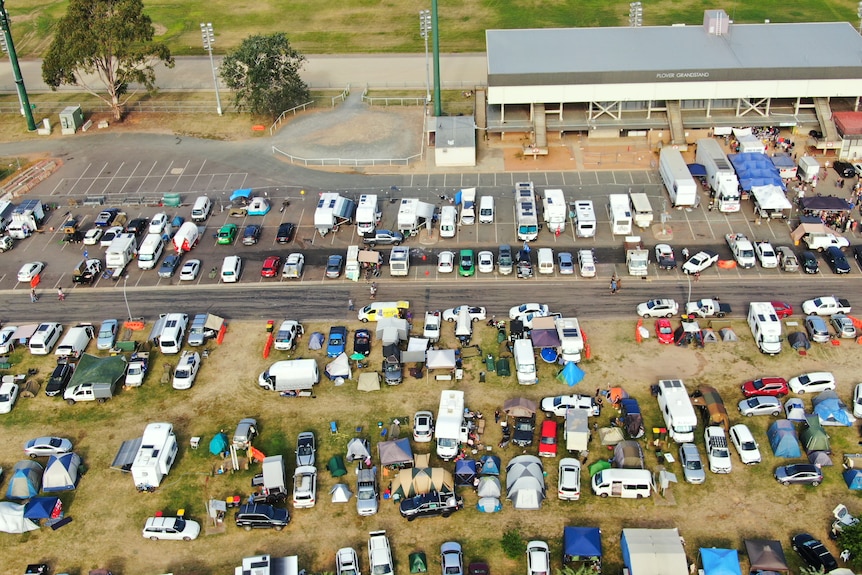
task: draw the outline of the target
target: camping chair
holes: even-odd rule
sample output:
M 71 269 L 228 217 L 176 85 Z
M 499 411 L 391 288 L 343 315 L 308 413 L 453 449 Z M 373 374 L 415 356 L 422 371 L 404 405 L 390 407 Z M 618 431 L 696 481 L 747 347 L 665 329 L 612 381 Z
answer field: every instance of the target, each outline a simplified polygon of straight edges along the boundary
M 330 427 L 330 431 L 332 435 L 338 434 L 337 422 L 335 421 L 331 421 L 329 425 Z

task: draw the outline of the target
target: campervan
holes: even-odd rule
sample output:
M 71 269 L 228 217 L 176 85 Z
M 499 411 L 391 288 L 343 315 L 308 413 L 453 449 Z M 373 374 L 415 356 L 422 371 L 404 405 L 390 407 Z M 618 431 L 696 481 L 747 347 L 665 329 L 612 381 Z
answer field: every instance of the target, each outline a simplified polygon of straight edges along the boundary
M 782 329 L 781 322 L 777 315 L 773 306 L 770 302 L 751 302 L 748 317 L 749 326 L 755 341 L 758 347 L 763 354 L 775 355 L 781 352 L 781 337 Z
M 171 423 L 150 423 L 145 429 L 139 449 L 131 466 L 131 473 L 135 485 L 139 490 L 151 489 L 159 486 L 163 478 L 169 473 L 178 453 L 178 444 Z
M 671 380 L 659 380 L 657 388 L 657 400 L 670 436 L 676 443 L 685 443 L 694 441 L 694 432 L 698 423 L 697 416 L 688 394 L 682 381 L 677 379 Z
M 529 339 L 518 339 L 514 341 L 513 352 L 516 367 L 518 383 L 522 385 L 530 385 L 538 383 L 536 368 L 536 361 L 532 341 Z
M 143 241 L 138 251 L 137 264 L 140 269 L 153 269 L 161 256 L 163 251 L 165 242 L 161 234 L 148 234 Z
M 602 470 L 594 475 L 591 480 L 591 486 L 593 493 L 602 497 L 613 497 L 641 499 L 650 497 L 654 489 L 652 475 L 649 470 L 639 469 L 623 469 L 612 468 Z
M 207 196 L 199 196 L 195 201 L 191 213 L 191 219 L 195 222 L 204 222 L 209 216 L 212 209 L 212 204 L 210 200 Z
M 94 329 L 92 325 L 82 324 L 68 330 L 60 343 L 55 350 L 54 354 L 60 357 L 69 357 L 78 358 L 85 350 L 94 335 Z
M 36 355 L 46 355 L 50 353 L 63 331 L 61 323 L 49 322 L 40 324 L 30 339 L 28 345 L 31 354 Z
M 265 389 L 277 391 L 287 391 L 310 390 L 319 382 L 319 373 L 316 359 L 297 359 L 274 362 L 266 371 L 261 373 L 258 379 L 259 386 Z
M 538 265 L 538 274 L 553 274 L 555 270 L 553 251 L 551 248 L 539 248 L 537 257 Z
M 163 316 L 163 325 L 158 336 L 158 341 L 160 349 L 163 354 L 175 354 L 180 352 L 188 324 L 188 314 L 172 313 Z

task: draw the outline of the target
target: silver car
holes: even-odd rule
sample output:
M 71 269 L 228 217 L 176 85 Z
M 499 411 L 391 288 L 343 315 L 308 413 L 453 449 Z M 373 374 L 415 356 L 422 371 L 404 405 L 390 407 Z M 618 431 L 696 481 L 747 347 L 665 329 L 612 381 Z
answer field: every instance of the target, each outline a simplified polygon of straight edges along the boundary
M 851 319 L 846 314 L 834 314 L 830 319 L 830 321 L 837 334 L 841 338 L 855 338 L 857 334 L 857 330 Z
M 831 339 L 831 337 L 826 323 L 823 318 L 815 315 L 811 315 L 806 317 L 804 321 L 805 328 L 811 340 L 816 343 L 828 343 Z
M 316 457 L 315 437 L 312 432 L 306 431 L 299 434 L 297 438 L 297 448 L 295 453 L 296 457 L 296 463 L 297 467 L 308 466 L 314 466 Z
M 377 513 L 379 505 L 379 492 L 375 470 L 373 469 L 360 469 L 357 474 L 357 487 L 356 498 L 357 512 L 359 516 L 369 516 Z
M 706 476 L 700 455 L 694 443 L 683 443 L 679 449 L 680 464 L 682 464 L 685 481 L 692 484 L 700 484 L 704 483 Z

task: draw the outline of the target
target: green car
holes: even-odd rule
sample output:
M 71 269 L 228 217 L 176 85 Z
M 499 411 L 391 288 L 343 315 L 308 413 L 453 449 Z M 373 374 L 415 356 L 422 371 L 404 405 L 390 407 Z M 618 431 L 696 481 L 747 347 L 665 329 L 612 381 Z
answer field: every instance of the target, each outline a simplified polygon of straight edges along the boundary
M 236 224 L 226 224 L 220 228 L 217 234 L 217 243 L 221 245 L 229 245 L 234 243 L 238 233 L 238 228 Z
M 464 277 L 473 276 L 475 272 L 474 258 L 474 254 L 473 250 L 468 250 L 460 250 L 459 257 L 459 275 Z

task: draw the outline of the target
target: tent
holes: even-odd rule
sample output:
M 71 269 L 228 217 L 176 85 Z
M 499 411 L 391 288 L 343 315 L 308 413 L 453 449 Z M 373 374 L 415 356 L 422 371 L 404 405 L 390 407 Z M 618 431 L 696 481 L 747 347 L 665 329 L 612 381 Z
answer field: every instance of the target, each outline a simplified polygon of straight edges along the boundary
M 411 574 L 427 572 L 427 560 L 426 556 L 424 552 L 414 552 L 409 555 L 410 572 Z
M 39 529 L 39 525 L 24 516 L 25 505 L 4 501 L 0 503 L 0 532 L 18 534 Z
M 58 497 L 52 496 L 44 496 L 40 497 L 33 497 L 24 504 L 24 517 L 28 519 L 56 519 L 62 517 L 62 502 Z
M 834 196 L 822 196 L 818 195 L 816 196 L 803 197 L 800 202 L 802 210 L 822 211 L 835 212 L 847 212 L 851 210 L 851 205 L 845 199 Z
M 41 484 L 43 469 L 39 463 L 31 460 L 23 460 L 16 463 L 11 474 L 6 494 L 7 499 L 23 500 L 28 499 L 38 494 Z
M 327 467 L 332 477 L 340 477 L 346 475 L 347 472 L 342 458 L 339 454 L 330 458 L 328 462 Z
M 407 350 L 402 353 L 402 361 L 406 363 L 408 362 L 415 363 L 421 363 L 425 362 L 427 351 L 429 347 L 430 340 L 422 338 L 417 338 L 411 337 L 408 341 Z
M 792 204 L 787 198 L 784 190 L 779 187 L 772 185 L 764 186 L 753 186 L 751 192 L 755 206 L 755 211 L 765 217 L 789 217 L 792 209 Z
M 848 469 L 843 472 L 843 477 L 849 489 L 854 490 L 858 490 L 862 491 L 862 470 L 856 469 Z
M 558 348 L 561 344 L 555 321 L 555 317 L 534 317 L 531 324 L 530 337 L 534 348 L 542 348 L 547 347 Z
M 72 377 L 69 382 L 67 387 L 71 388 L 79 384 L 89 383 L 98 384 L 108 384 L 112 386 L 122 377 L 125 375 L 127 363 L 124 355 L 98 357 L 84 353 L 81 357 Z
M 428 370 L 443 369 L 451 370 L 456 368 L 456 355 L 455 350 L 451 349 L 439 350 L 429 349 L 426 354 L 426 366 Z
M 691 403 L 701 409 L 706 425 L 715 425 L 723 427 L 726 433 L 730 430 L 730 422 L 725 405 L 719 393 L 714 387 L 707 385 L 700 385 L 691 396 Z
M 507 498 L 512 502 L 515 509 L 522 510 L 529 510 L 540 509 L 545 496 L 544 470 L 541 461 L 538 457 L 530 455 L 521 455 L 513 458 L 506 467 L 506 484 Z
M 493 497 L 483 497 L 479 499 L 477 505 L 477 509 L 482 512 L 487 513 L 493 513 L 497 512 L 502 511 L 502 505 L 499 498 Z
M 346 353 L 342 352 L 331 362 L 325 367 L 325 373 L 330 380 L 343 380 L 352 378 L 352 374 L 350 366 L 350 361 Z
M 486 476 L 481 478 L 480 479 L 477 488 L 477 494 L 480 498 L 487 497 L 499 498 L 502 493 L 502 488 L 499 479 L 496 477 Z
M 628 440 L 619 443 L 614 447 L 613 462 L 613 467 L 629 469 L 644 469 L 644 456 L 643 451 L 638 441 Z
M 408 340 L 410 329 L 407 320 L 399 317 L 384 317 L 379 319 L 375 328 L 375 336 L 382 344 L 393 343 L 397 343 Z
M 364 461 L 370 457 L 370 445 L 368 440 L 360 438 L 353 438 L 348 442 L 347 449 L 346 460 L 349 462 L 356 460 Z
M 240 201 L 241 205 L 245 205 L 251 197 L 252 189 L 238 189 L 234 191 L 231 195 L 229 199 L 232 203 Z
M 503 411 L 510 417 L 529 417 L 535 414 L 537 410 L 537 406 L 535 402 L 526 398 L 520 397 L 506 400 L 503 405 Z
M 575 527 L 565 526 L 563 534 L 563 564 L 574 562 L 590 562 L 596 564 L 600 564 L 602 555 L 601 534 L 600 529 L 592 527 Z
M 839 426 L 851 426 L 856 419 L 851 412 L 839 397 L 835 391 L 831 390 L 825 390 L 812 399 L 813 411 L 819 418 L 820 425 Z
M 511 371 L 509 359 L 506 357 L 501 357 L 497 361 L 495 366 L 497 374 L 501 377 L 507 377 L 511 376 Z
M 379 391 L 381 387 L 380 384 L 380 375 L 376 372 L 364 372 L 359 374 L 357 385 L 357 389 L 360 391 Z
M 806 333 L 799 331 L 788 333 L 788 341 L 790 345 L 793 349 L 797 351 L 802 350 L 807 350 L 811 348 L 811 344 Z
M 779 541 L 771 540 L 746 540 L 744 542 L 750 565 L 750 572 L 763 571 L 779 571 L 788 572 L 789 570 L 783 550 Z
M 612 387 L 607 391 L 607 396 L 610 401 L 614 406 L 618 406 L 621 400 L 630 396 L 623 388 L 619 387 Z
M 729 154 L 728 159 L 733 166 L 737 174 L 740 186 L 744 191 L 749 191 L 756 186 L 775 185 L 784 191 L 786 187 L 778 170 L 766 154 L 761 152 L 744 152 L 735 154 Z
M 229 450 L 229 443 L 227 435 L 223 432 L 220 432 L 215 435 L 209 444 L 209 450 L 212 455 L 220 456 Z
M 331 501 L 334 503 L 344 503 L 348 502 L 352 496 L 352 494 L 349 488 L 346 484 L 341 483 L 334 485 L 330 491 L 331 496 Z
M 688 564 L 678 529 L 637 529 L 627 528 L 622 531 L 620 543 L 624 565 L 628 568 L 629 575 L 688 575 Z
M 700 548 L 699 553 L 704 575 L 741 575 L 741 569 L 738 556 L 738 551 L 734 549 L 706 548 Z
M 589 466 L 589 473 L 590 477 L 594 476 L 598 472 L 611 468 L 611 464 L 607 459 L 603 459 L 594 463 Z
M 391 492 L 393 496 L 398 499 L 436 491 L 443 493 L 453 493 L 454 483 L 452 475 L 448 470 L 441 468 L 415 468 L 403 469 L 392 479 Z
M 630 438 L 635 439 L 642 437 L 645 432 L 642 415 L 637 400 L 632 398 L 621 399 L 621 407 L 625 430 L 628 434 Z
M 719 330 L 720 335 L 723 342 L 738 342 L 738 337 L 730 327 L 726 327 Z
M 809 463 L 811 463 L 823 467 L 833 466 L 834 464 L 831 459 L 830 454 L 824 451 L 811 451 L 807 454 Z
M 806 416 L 806 423 L 804 424 L 800 433 L 800 439 L 803 447 L 806 452 L 817 451 L 831 452 L 829 444 L 829 438 L 821 425 L 817 416 L 813 414 Z
M 42 477 L 42 490 L 47 493 L 61 491 L 74 490 L 77 486 L 79 479 L 79 469 L 81 465 L 81 457 L 74 453 L 67 453 L 59 455 L 54 455 L 50 456 Z
M 313 332 L 310 336 L 308 342 L 308 350 L 318 350 L 322 348 L 325 337 L 322 333 L 318 332 Z
M 575 362 L 569 361 L 563 368 L 556 377 L 560 381 L 565 383 L 571 387 L 579 383 L 584 379 L 585 373 Z
M 799 398 L 791 398 L 786 401 L 784 405 L 785 416 L 789 421 L 800 422 L 805 421 L 806 414 L 805 411 L 804 402 Z
M 797 438 L 796 430 L 791 422 L 787 420 L 777 420 L 770 425 L 767 432 L 767 436 L 774 454 L 776 457 L 791 458 L 796 458 L 801 457 L 801 452 Z
M 472 486 L 474 481 L 477 477 L 477 465 L 475 460 L 469 459 L 462 459 L 455 462 L 455 482 L 456 486 Z
M 396 465 L 411 467 L 413 463 L 413 456 L 409 439 L 404 438 L 389 441 L 385 441 L 378 443 L 378 452 L 381 465 L 385 467 Z
M 501 467 L 501 461 L 499 457 L 494 455 L 487 454 L 482 456 L 480 461 L 481 467 L 480 475 L 484 475 L 499 476 Z
M 800 225 L 791 232 L 791 239 L 796 243 L 800 242 L 804 235 L 811 233 L 814 234 L 831 234 L 839 238 L 843 236 L 818 221 L 817 223 L 800 223 Z
M 617 427 L 607 427 L 598 429 L 598 433 L 600 440 L 602 446 L 613 446 L 624 440 L 623 431 Z

